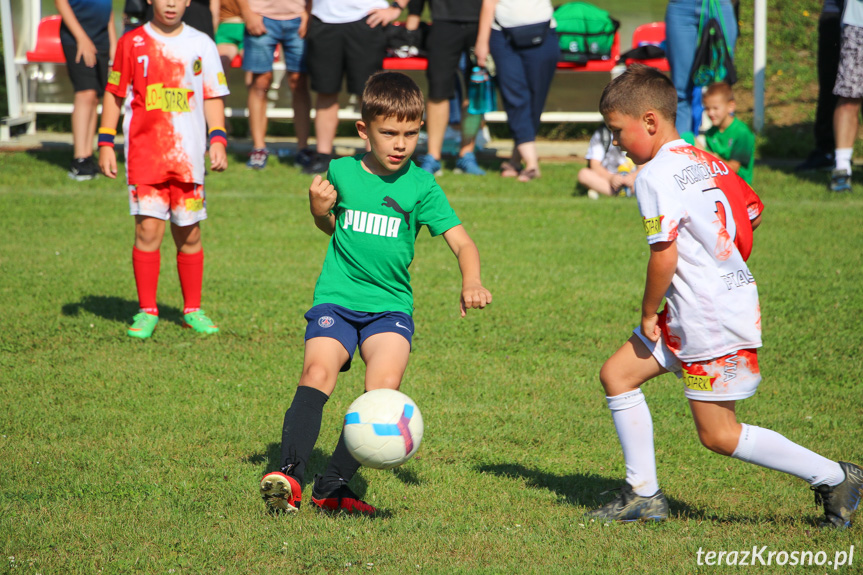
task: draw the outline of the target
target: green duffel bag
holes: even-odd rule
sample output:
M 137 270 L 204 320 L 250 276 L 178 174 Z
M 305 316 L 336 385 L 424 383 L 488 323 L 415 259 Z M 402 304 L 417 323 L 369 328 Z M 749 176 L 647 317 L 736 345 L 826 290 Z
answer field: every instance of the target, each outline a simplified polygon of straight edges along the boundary
M 554 12 L 554 19 L 557 25 L 556 29 L 559 39 L 562 61 L 585 62 L 589 60 L 606 60 L 610 58 L 615 33 L 619 27 L 619 22 L 610 16 L 608 12 L 591 4 L 584 2 L 571 2 L 559 6 Z

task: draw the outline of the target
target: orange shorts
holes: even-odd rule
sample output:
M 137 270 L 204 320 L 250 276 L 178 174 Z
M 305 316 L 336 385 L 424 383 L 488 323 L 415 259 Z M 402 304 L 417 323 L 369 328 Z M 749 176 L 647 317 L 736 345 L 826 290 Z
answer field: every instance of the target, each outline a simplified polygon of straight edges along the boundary
M 192 225 L 207 218 L 204 186 L 200 184 L 171 181 L 162 183 L 151 185 L 147 184 L 129 185 L 129 196 L 130 214 L 147 216 L 170 221 L 180 227 Z

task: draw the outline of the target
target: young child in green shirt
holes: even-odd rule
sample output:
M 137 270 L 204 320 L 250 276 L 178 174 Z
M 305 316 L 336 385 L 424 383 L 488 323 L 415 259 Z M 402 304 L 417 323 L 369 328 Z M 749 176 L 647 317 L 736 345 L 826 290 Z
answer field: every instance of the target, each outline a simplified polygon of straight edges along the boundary
M 361 138 L 369 142 L 371 152 L 331 161 L 326 180 L 316 175 L 309 189 L 310 207 L 317 227 L 332 237 L 315 290 L 313 306 L 305 315 L 307 323 L 303 371 L 292 404 L 285 414 L 282 437 L 280 469 L 266 474 L 260 482 L 261 495 L 269 511 L 296 512 L 300 503 L 305 469 L 320 430 L 323 406 L 335 388 L 338 372 L 348 370 L 357 345 L 366 364 L 365 390 L 399 388 L 411 351 L 413 299 L 408 268 L 414 256 L 414 243 L 422 226 L 427 226 L 432 236 L 442 235 L 457 259 L 462 277 L 460 309 L 463 318 L 468 308 L 483 308 L 493 300 L 491 294 L 481 283 L 479 253 L 432 175 L 410 162 L 418 140 L 424 107 L 422 92 L 410 78 L 397 72 L 380 72 L 367 80 L 362 99 L 362 119 L 355 124 Z M 360 466 L 347 449 L 342 435 L 324 474 L 315 477 L 311 499 L 319 509 L 371 515 L 377 511 L 349 489 L 347 485 Z
M 703 96 L 703 106 L 713 126 L 705 134 L 706 150 L 716 155 L 722 159 L 751 186 L 754 162 L 755 140 L 754 135 L 747 125 L 733 115 L 736 107 L 733 92 L 729 84 L 721 81 L 708 86 Z

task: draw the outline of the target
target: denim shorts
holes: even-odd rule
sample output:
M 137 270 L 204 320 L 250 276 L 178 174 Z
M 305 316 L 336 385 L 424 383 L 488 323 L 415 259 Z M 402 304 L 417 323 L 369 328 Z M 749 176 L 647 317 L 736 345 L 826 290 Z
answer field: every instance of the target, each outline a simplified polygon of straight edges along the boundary
M 375 313 L 359 312 L 333 304 L 320 304 L 310 309 L 304 316 L 307 321 L 305 340 L 320 337 L 327 337 L 338 340 L 349 353 L 350 357 L 340 371 L 349 371 L 354 353 L 358 345 L 361 346 L 368 337 L 381 333 L 395 333 L 404 336 L 411 345 L 414 328 L 414 322 L 410 315 L 398 311 Z
M 266 34 L 259 36 L 250 35 L 247 27 L 244 34 L 244 51 L 242 68 L 253 73 L 260 74 L 272 71 L 276 46 L 280 44 L 283 49 L 286 68 L 289 72 L 306 72 L 306 41 L 299 36 L 300 18 L 288 20 L 275 20 L 263 16 L 263 21 L 267 30 Z

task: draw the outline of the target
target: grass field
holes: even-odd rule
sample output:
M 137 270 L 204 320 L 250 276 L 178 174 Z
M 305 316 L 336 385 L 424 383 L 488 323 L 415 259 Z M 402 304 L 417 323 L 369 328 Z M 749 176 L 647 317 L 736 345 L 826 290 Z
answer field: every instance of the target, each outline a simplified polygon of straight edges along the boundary
M 544 177 L 529 184 L 448 174 L 439 179 L 482 254 L 484 282 L 494 294 L 493 306 L 459 319 L 457 264 L 443 241 L 421 233 L 412 270 L 418 335 L 402 389 L 418 402 L 427 428 L 418 456 L 395 471 L 361 470 L 351 486 L 385 513 L 377 519 L 323 516 L 307 504 L 293 517 L 267 516 L 257 493 L 257 480 L 275 466 L 283 414 L 293 395 L 302 360 L 304 319 L 328 241 L 308 216 L 307 179 L 294 168 L 273 163 L 262 173 L 247 172 L 238 156 L 227 172 L 208 176 L 209 219 L 203 226 L 207 260 L 203 306 L 224 330 L 217 337 L 198 337 L 179 326 L 182 303 L 171 241 L 164 244 L 159 299 L 163 319 L 151 341 L 134 341 L 123 333 L 137 306 L 130 260 L 133 228 L 123 184 L 103 178 L 84 184 L 66 179 L 67 152 L 0 154 L 0 463 L 0 573 L 629 573 L 786 572 L 775 565 L 731 568 L 698 566 L 698 550 L 824 551 L 829 559 L 855 545 L 854 563 L 837 571 L 858 573 L 863 562 L 863 518 L 847 532 L 820 531 L 815 525 L 819 512 L 804 481 L 706 452 L 699 444 L 678 382 L 670 375 L 644 386 L 654 418 L 660 482 L 670 499 L 673 517 L 663 525 L 586 525 L 581 516 L 624 478 L 622 456 L 597 377 L 601 364 L 628 336 L 638 317 L 647 251 L 635 202 L 572 195 L 577 163 L 544 165 Z M 832 458 L 863 462 L 863 320 L 863 233 L 860 195 L 830 195 L 822 175 L 806 179 L 759 165 L 755 183 L 767 207 L 750 263 L 760 287 L 765 344 L 759 358 L 765 378 L 757 395 L 739 406 L 740 420 L 776 430 Z M 309 475 L 322 470 L 339 432 L 344 409 L 362 390 L 363 363 L 357 361 L 329 401 Z M 812 567 L 793 572 L 833 572 L 832 566 Z

